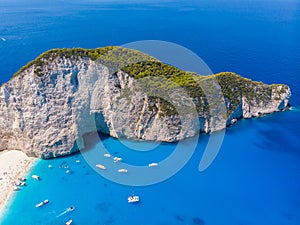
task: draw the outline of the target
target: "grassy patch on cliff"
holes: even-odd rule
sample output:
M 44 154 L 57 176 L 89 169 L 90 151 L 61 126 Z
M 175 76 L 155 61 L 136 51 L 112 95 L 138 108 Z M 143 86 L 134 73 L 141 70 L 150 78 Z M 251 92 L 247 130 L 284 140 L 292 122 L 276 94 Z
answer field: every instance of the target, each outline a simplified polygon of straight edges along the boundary
M 23 72 L 33 66 L 35 75 L 40 77 L 44 75 L 42 72 L 44 67 L 48 65 L 52 61 L 56 58 L 67 58 L 76 60 L 80 58 L 89 58 L 94 61 L 98 60 L 100 64 L 101 63 L 111 68 L 117 69 L 123 67 L 128 64 L 141 61 L 157 61 L 156 59 L 148 55 L 138 51 L 130 49 L 120 47 L 116 46 L 108 46 L 106 47 L 93 49 L 75 48 L 62 48 L 52 49 L 43 53 L 34 60 L 28 63 L 17 71 L 13 76 L 14 77 L 19 76 Z
M 199 111 L 205 114 L 209 113 L 209 104 L 207 100 L 206 95 L 214 95 L 210 99 L 216 99 L 215 104 L 220 104 L 221 101 L 217 101 L 217 99 L 224 99 L 228 110 L 228 115 L 232 113 L 240 103 L 242 96 L 247 98 L 250 101 L 258 103 L 261 102 L 271 101 L 272 93 L 272 86 L 266 85 L 261 82 L 255 82 L 249 79 L 240 76 L 232 72 L 223 72 L 206 76 L 202 76 L 198 74 L 183 71 L 173 66 L 162 63 L 163 62 L 141 62 L 132 64 L 125 67 L 122 70 L 137 79 L 143 79 L 153 77 L 158 77 L 162 79 L 149 80 L 148 83 L 149 89 L 153 88 L 166 90 L 170 89 L 170 92 L 178 86 L 184 88 L 189 96 L 193 99 L 198 111 Z M 168 103 L 164 103 L 168 115 L 169 114 L 177 114 L 176 109 Z M 216 91 L 219 87 L 221 87 L 221 91 Z M 171 82 L 159 82 L 162 81 L 167 80 Z M 214 104 L 212 100 L 210 100 L 210 104 Z M 283 92 L 286 90 L 280 90 Z

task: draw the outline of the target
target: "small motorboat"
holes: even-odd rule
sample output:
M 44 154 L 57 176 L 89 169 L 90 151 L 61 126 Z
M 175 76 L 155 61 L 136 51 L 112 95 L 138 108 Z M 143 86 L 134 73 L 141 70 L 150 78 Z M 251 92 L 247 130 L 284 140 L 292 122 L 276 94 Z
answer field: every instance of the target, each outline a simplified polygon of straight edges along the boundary
M 235 118 L 231 120 L 231 124 L 233 124 L 237 122 L 237 118 L 236 120 Z
M 77 160 L 74 162 L 79 163 L 80 163 L 80 160 Z
M 147 165 L 150 167 L 154 167 L 158 166 L 158 163 L 151 163 Z
M 106 170 L 106 167 L 104 165 L 100 164 L 96 164 L 96 167 L 103 170 Z
M 32 178 L 36 180 L 40 180 L 40 177 L 37 175 L 32 175 Z
M 26 183 L 24 182 L 18 181 L 20 182 L 16 182 L 15 185 L 18 186 L 26 186 Z
M 58 215 L 55 217 L 57 218 L 62 216 L 73 211 L 75 208 L 75 206 L 71 206 L 67 208 L 62 212 Z
M 136 203 L 140 201 L 139 198 L 139 196 L 133 195 L 131 196 L 129 196 L 128 199 L 128 203 Z
M 13 190 L 13 191 L 17 191 L 21 190 L 19 187 L 15 186 Z
M 71 219 L 69 220 L 64 224 L 67 225 L 71 225 L 73 221 Z
M 123 161 L 122 160 L 122 158 L 118 157 L 114 157 L 113 160 L 115 162 Z
M 68 207 L 66 211 L 69 212 L 73 211 L 75 208 L 75 206 L 70 206 L 69 209 Z
M 103 157 L 110 158 L 111 158 L 111 155 L 107 153 L 103 155 L 105 156 Z
M 121 173 L 127 173 L 129 171 L 126 169 L 119 169 L 118 172 Z
M 48 168 L 52 168 L 54 167 L 50 164 L 49 163 Z
M 35 205 L 36 209 L 37 208 L 49 203 L 49 200 L 47 199 Z
M 26 178 L 22 177 L 21 177 L 17 180 L 22 181 L 26 181 Z

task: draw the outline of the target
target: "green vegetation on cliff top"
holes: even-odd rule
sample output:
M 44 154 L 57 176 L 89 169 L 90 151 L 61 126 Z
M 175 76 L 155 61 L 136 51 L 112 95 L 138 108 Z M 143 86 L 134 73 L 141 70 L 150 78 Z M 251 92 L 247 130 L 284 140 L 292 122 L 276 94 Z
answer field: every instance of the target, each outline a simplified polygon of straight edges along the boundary
M 93 49 L 73 48 L 52 49 L 42 54 L 35 59 L 24 66 L 13 76 L 15 77 L 20 75 L 26 70 L 32 67 L 36 75 L 40 77 L 43 76 L 44 67 L 49 65 L 55 58 L 68 58 L 76 60 L 80 58 L 89 58 L 106 66 L 114 72 L 120 70 L 137 79 L 142 79 L 147 81 L 147 85 L 151 89 L 171 90 L 177 86 L 184 88 L 192 99 L 204 99 L 203 101 L 195 101 L 197 108 L 204 112 L 209 109 L 205 101 L 205 96 L 203 89 L 215 88 L 208 81 L 214 80 L 219 84 L 226 102 L 229 114 L 238 106 L 241 96 L 245 96 L 249 100 L 258 102 L 263 101 L 271 101 L 272 89 L 275 85 L 268 86 L 260 82 L 255 82 L 231 72 L 224 72 L 213 75 L 203 76 L 190 72 L 183 71 L 173 66 L 163 63 L 156 59 L 148 55 L 138 51 L 130 49 L 114 46 L 105 47 Z M 163 104 L 164 110 L 167 114 L 176 114 L 175 108 L 165 100 L 161 100 Z M 285 91 L 288 87 L 284 85 L 281 91 Z M 160 82 L 162 78 L 171 82 Z M 161 78 L 159 79 L 152 79 L 154 78 Z
M 67 58 L 74 59 L 85 58 L 89 58 L 94 61 L 98 60 L 97 61 L 111 68 L 121 68 L 128 64 L 141 61 L 159 61 L 154 58 L 148 55 L 138 51 L 130 49 L 120 47 L 116 46 L 108 46 L 106 47 L 93 49 L 75 48 L 62 48 L 52 49 L 47 51 L 43 53 L 34 60 L 28 63 L 20 69 L 14 75 L 14 77 L 21 75 L 23 71 L 24 71 L 33 66 L 35 74 L 40 77 L 44 75 L 42 72 L 43 67 L 48 65 L 50 63 L 56 58 Z

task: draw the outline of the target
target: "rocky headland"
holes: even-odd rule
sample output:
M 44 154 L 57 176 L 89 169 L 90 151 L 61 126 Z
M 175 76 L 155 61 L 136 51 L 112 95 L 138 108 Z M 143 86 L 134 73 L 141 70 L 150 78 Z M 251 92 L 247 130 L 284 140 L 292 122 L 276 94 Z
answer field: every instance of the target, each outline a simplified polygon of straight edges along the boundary
M 20 149 L 29 156 L 45 158 L 67 155 L 84 147 L 82 138 L 84 134 L 95 131 L 103 132 L 117 138 L 137 139 L 172 142 L 191 137 L 201 132 L 208 133 L 223 129 L 239 119 L 255 117 L 287 109 L 291 92 L 288 86 L 281 84 L 266 85 L 260 82 L 255 82 L 231 72 L 224 72 L 208 76 L 203 76 L 193 73 L 183 71 L 177 68 L 163 63 L 143 53 L 119 47 L 107 47 L 95 49 L 53 49 L 43 54 L 19 70 L 11 80 L 1 86 L 0 91 L 0 150 L 11 149 Z

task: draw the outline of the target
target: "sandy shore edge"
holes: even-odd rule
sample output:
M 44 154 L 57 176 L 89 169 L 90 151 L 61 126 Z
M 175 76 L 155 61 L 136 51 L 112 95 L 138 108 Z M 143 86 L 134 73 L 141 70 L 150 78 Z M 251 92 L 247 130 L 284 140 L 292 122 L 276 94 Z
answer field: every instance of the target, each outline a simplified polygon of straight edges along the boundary
M 14 191 L 15 184 L 20 181 L 18 179 L 24 177 L 31 167 L 36 159 L 28 156 L 21 151 L 13 150 L 0 151 L 0 187 L 1 185 L 0 192 L 0 220 L 6 207 L 5 208 L 6 204 L 12 195 Z

